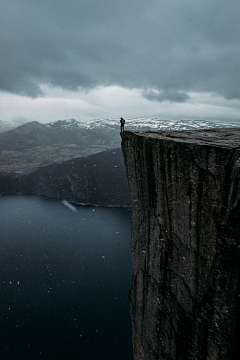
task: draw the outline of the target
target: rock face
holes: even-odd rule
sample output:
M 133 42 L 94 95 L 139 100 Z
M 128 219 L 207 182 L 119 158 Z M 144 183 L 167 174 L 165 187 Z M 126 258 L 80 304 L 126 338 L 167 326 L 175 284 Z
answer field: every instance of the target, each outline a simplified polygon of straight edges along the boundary
M 134 360 L 238 360 L 240 355 L 240 129 L 227 129 L 163 132 L 133 132 L 125 131 L 122 137 L 122 146 L 130 189 L 132 209 L 132 231 L 133 277 L 130 292 L 130 311 L 132 321 Z

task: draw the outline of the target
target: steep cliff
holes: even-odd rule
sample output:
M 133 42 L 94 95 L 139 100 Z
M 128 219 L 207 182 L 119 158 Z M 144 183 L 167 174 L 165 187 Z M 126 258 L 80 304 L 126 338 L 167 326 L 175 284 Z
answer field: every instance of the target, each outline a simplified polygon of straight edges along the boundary
M 240 168 L 240 128 L 211 130 L 162 132 L 124 132 L 122 139 L 122 146 L 130 189 L 132 209 L 132 231 L 133 277 L 130 292 L 130 308 L 132 323 L 134 354 L 134 360 L 238 360 L 240 355 Z

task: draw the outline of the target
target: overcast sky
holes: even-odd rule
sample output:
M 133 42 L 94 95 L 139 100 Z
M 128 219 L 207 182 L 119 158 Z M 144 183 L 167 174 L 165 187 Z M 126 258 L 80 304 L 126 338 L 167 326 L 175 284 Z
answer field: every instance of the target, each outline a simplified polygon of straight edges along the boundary
M 109 118 L 149 116 L 177 119 L 201 119 L 239 121 L 240 114 L 240 0 L 32 0 L 0 0 L 0 119 L 10 121 L 35 120 L 46 122 L 73 117 L 82 121 L 98 118 Z

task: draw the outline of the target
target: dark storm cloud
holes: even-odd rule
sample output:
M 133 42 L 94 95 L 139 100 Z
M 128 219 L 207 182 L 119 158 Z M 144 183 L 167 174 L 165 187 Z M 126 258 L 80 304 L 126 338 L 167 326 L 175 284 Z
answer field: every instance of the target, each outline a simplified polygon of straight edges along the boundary
M 181 1 L 139 0 L 47 0 L 0 0 L 0 29 L 1 33 L 0 48 L 1 59 L 0 64 L 0 88 L 5 91 L 24 94 L 33 97 L 41 95 L 40 84 L 47 84 L 73 90 L 78 88 L 89 89 L 96 86 L 118 85 L 130 88 L 141 88 L 148 99 L 160 101 L 166 100 L 182 102 L 187 100 L 189 91 L 204 91 L 215 92 L 229 98 L 240 98 L 240 48 L 239 44 L 240 32 L 240 2 L 236 0 L 225 1 L 221 0 L 204 1 L 188 0 Z M 150 92 L 146 89 L 152 89 L 156 92 Z
M 185 93 L 177 91 L 172 91 L 158 92 L 150 90 L 150 91 L 143 92 L 143 96 L 149 100 L 152 101 L 157 101 L 162 102 L 164 101 L 177 102 L 181 103 L 186 101 L 191 98 L 189 96 L 189 95 Z

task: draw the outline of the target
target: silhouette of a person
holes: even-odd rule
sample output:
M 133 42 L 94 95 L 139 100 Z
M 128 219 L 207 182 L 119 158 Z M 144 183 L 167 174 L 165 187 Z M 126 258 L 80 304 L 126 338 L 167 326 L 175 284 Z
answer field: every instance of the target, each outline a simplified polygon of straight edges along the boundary
M 121 134 L 124 130 L 125 120 L 121 117 L 120 121 L 121 127 Z

